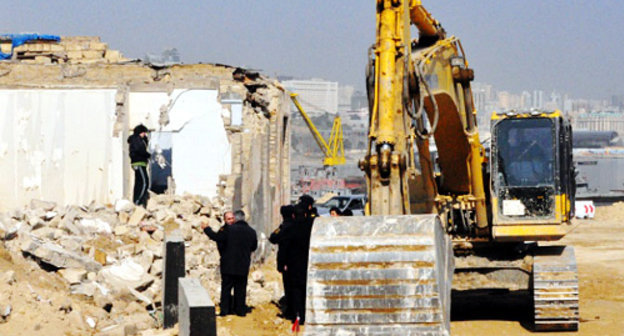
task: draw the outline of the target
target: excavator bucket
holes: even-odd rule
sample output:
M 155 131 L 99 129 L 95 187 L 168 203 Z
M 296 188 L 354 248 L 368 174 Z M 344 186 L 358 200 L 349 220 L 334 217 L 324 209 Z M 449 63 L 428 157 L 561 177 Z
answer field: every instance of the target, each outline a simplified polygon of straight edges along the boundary
M 321 217 L 316 219 L 311 237 L 307 286 L 305 335 L 450 335 L 450 295 L 453 270 L 453 257 L 451 243 L 437 215 L 397 215 L 392 216 L 334 217 Z

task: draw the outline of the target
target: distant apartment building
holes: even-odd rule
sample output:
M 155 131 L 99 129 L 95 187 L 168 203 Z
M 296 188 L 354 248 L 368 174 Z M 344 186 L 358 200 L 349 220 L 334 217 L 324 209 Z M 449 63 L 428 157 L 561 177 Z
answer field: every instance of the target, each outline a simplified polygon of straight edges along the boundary
M 311 115 L 318 115 L 326 113 L 336 113 L 338 110 L 338 83 L 315 78 L 307 80 L 291 80 L 283 81 L 282 83 L 286 89 L 299 95 L 298 99 L 305 111 Z
M 602 112 L 598 113 L 584 113 L 576 115 L 573 119 L 573 127 L 580 130 L 599 131 L 615 131 L 619 134 L 624 134 L 624 113 L 611 113 Z
M 532 98 L 532 102 L 531 107 L 533 108 L 540 109 L 544 108 L 544 92 L 540 90 L 534 90 L 533 93 Z
M 352 109 L 352 98 L 355 91 L 354 87 L 349 85 L 343 86 L 338 86 L 338 107 L 337 112 L 344 112 L 348 111 Z

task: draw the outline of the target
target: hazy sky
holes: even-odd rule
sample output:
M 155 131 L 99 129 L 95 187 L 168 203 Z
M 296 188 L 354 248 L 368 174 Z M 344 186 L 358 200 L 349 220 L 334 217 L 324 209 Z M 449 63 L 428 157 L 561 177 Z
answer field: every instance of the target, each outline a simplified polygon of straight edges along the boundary
M 323 78 L 362 88 L 368 47 L 374 42 L 375 23 L 374 0 L 207 0 L 89 1 L 79 0 L 35 1 L 29 0 L 11 1 L 5 1 L 0 27 L 2 33 L 34 32 L 63 35 L 97 35 L 112 48 L 120 50 L 126 57 L 142 57 L 147 52 L 158 53 L 167 48 L 176 47 L 185 63 L 204 62 L 219 63 L 262 69 L 265 74 Z M 614 94 L 624 94 L 624 0 L 465 0 L 431 1 L 423 0 L 424 5 L 443 25 L 449 34 L 458 36 L 462 41 L 477 81 L 490 83 L 499 89 L 518 93 L 523 90 L 542 89 L 548 92 L 554 89 L 569 93 L 573 97 L 606 98 Z

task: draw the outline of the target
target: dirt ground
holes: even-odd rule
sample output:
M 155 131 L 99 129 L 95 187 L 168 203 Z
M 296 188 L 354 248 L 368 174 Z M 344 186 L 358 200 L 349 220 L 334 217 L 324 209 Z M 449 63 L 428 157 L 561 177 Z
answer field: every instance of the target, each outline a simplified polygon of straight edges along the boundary
M 452 335 L 460 336 L 489 335 L 624 335 L 624 320 L 620 317 L 624 309 L 624 203 L 617 203 L 610 206 L 599 207 L 596 212 L 596 218 L 589 220 L 574 220 L 572 231 L 562 240 L 553 244 L 574 246 L 578 264 L 580 295 L 580 330 L 576 332 L 559 332 L 539 333 L 531 332 L 532 312 L 530 297 L 528 291 L 491 293 L 473 300 L 461 300 L 460 304 L 454 304 L 451 327 Z M 255 308 L 247 318 L 219 318 L 218 324 L 229 329 L 232 335 L 292 335 L 289 325 L 277 317 L 278 310 L 273 304 Z M 278 277 L 278 273 L 269 267 L 263 268 L 268 276 Z
M 624 203 L 617 203 L 611 206 L 597 207 L 595 219 L 589 220 L 574 220 L 573 229 L 564 239 L 552 245 L 569 245 L 574 246 L 578 264 L 580 299 L 580 332 L 534 333 L 530 331 L 531 323 L 530 298 L 527 293 L 502 293 L 498 296 L 484 298 L 481 302 L 463 305 L 462 312 L 453 307 L 452 335 L 613 335 L 624 335 L 624 321 L 621 317 L 624 307 Z

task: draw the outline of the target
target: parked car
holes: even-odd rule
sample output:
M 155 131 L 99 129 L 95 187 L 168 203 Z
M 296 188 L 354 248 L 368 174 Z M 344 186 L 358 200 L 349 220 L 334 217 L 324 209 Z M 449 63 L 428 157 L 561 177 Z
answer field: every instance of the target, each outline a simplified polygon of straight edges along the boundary
M 355 195 L 341 196 L 335 196 L 330 199 L 325 203 L 316 205 L 319 215 L 324 216 L 329 216 L 329 212 L 332 207 L 336 207 L 343 213 L 346 209 L 350 209 L 354 215 L 364 215 L 364 208 L 366 201 L 366 195 L 360 194 Z

